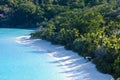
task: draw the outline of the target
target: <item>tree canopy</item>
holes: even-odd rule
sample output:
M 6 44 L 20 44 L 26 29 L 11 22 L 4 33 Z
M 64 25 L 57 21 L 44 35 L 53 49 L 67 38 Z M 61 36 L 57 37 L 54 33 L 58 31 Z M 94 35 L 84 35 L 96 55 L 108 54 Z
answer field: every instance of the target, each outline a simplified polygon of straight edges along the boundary
M 39 27 L 39 28 L 36 32 L 32 33 L 31 32 L 31 37 L 34 38 L 39 38 L 51 41 L 53 43 L 64 45 L 66 49 L 70 49 L 85 57 L 87 56 L 91 57 L 93 62 L 95 63 L 98 70 L 105 73 L 108 73 L 114 76 L 115 79 L 119 80 L 120 78 L 120 4 L 120 0 L 0 0 L 0 24 L 15 25 L 13 26 L 17 27 L 17 25 L 24 25 L 22 26 L 27 28 L 36 27 L 34 28 Z

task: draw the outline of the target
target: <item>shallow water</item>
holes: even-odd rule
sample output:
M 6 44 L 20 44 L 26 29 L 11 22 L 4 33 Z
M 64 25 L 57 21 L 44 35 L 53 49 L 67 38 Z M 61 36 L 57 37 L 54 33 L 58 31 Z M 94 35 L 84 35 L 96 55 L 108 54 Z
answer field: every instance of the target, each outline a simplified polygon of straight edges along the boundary
M 27 35 L 30 35 L 28 34 L 34 30 L 20 29 L 14 29 L 4 28 L 0 28 L 0 80 L 68 80 L 62 72 L 61 74 L 61 69 L 56 65 L 58 65 L 57 63 L 55 64 L 49 62 L 54 61 L 54 59 L 43 52 L 42 51 L 38 53 L 36 49 L 34 49 L 31 47 L 20 44 L 19 45 L 16 41 L 16 37 Z

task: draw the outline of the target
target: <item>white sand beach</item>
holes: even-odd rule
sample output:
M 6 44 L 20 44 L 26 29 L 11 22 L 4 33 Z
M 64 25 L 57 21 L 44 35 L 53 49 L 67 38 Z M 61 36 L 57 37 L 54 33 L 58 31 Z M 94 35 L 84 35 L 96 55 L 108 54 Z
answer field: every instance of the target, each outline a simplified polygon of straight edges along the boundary
M 76 53 L 69 50 L 65 50 L 63 46 L 57 45 L 53 45 L 49 42 L 44 40 L 38 39 L 30 39 L 29 40 L 30 36 L 20 36 L 22 37 L 17 37 L 16 40 L 16 42 L 22 44 L 26 46 L 29 46 L 35 48 L 38 52 L 41 51 L 45 52 L 46 53 L 55 60 L 51 63 L 59 63 L 59 66 L 57 67 L 62 68 L 62 73 L 64 73 L 66 77 L 70 79 L 71 80 L 109 80 L 113 77 L 111 75 L 107 74 L 100 73 L 99 70 L 98 72 L 95 66 L 92 62 L 89 61 L 89 62 L 82 57 L 80 56 Z

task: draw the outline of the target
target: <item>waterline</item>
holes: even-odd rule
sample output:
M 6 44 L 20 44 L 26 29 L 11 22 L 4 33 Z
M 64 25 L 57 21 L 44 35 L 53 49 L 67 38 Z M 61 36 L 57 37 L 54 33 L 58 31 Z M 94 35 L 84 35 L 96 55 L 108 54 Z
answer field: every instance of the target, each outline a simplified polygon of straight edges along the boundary
M 71 51 L 69 51 L 65 50 L 63 46 L 55 45 L 53 45 L 49 42 L 39 39 L 29 39 L 28 35 L 27 37 L 26 35 L 26 39 L 25 36 L 23 38 L 22 36 L 20 40 L 20 38 L 18 39 L 22 42 L 20 43 L 24 43 L 25 41 L 30 44 L 24 44 L 27 46 L 31 46 L 31 47 L 36 49 L 38 54 L 39 53 L 42 51 L 46 53 L 54 59 L 55 60 L 49 63 L 55 63 L 53 64 L 59 63 L 58 66 L 58 67 L 62 69 L 62 72 L 60 73 L 64 73 L 66 76 L 67 77 L 71 80 L 111 80 L 109 79 L 113 76 L 106 74 L 105 74 L 98 72 L 94 64 L 90 62 L 88 62 L 82 57 L 78 56 L 78 54 Z

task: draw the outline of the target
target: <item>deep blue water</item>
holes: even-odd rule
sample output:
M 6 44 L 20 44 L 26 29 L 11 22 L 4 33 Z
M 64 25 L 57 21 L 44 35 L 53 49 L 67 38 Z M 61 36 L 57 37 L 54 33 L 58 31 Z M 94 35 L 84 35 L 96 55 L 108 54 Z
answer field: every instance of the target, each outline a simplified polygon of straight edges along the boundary
M 20 36 L 29 35 L 29 33 L 33 31 L 34 30 L 20 29 L 14 29 L 4 28 L 0 28 L 0 80 L 67 80 L 61 72 L 61 70 L 57 65 L 59 64 L 54 64 L 50 62 L 55 61 L 49 56 L 43 52 L 39 53 L 35 53 L 36 50 L 28 46 L 25 46 L 21 44 L 16 43 L 15 39 Z

